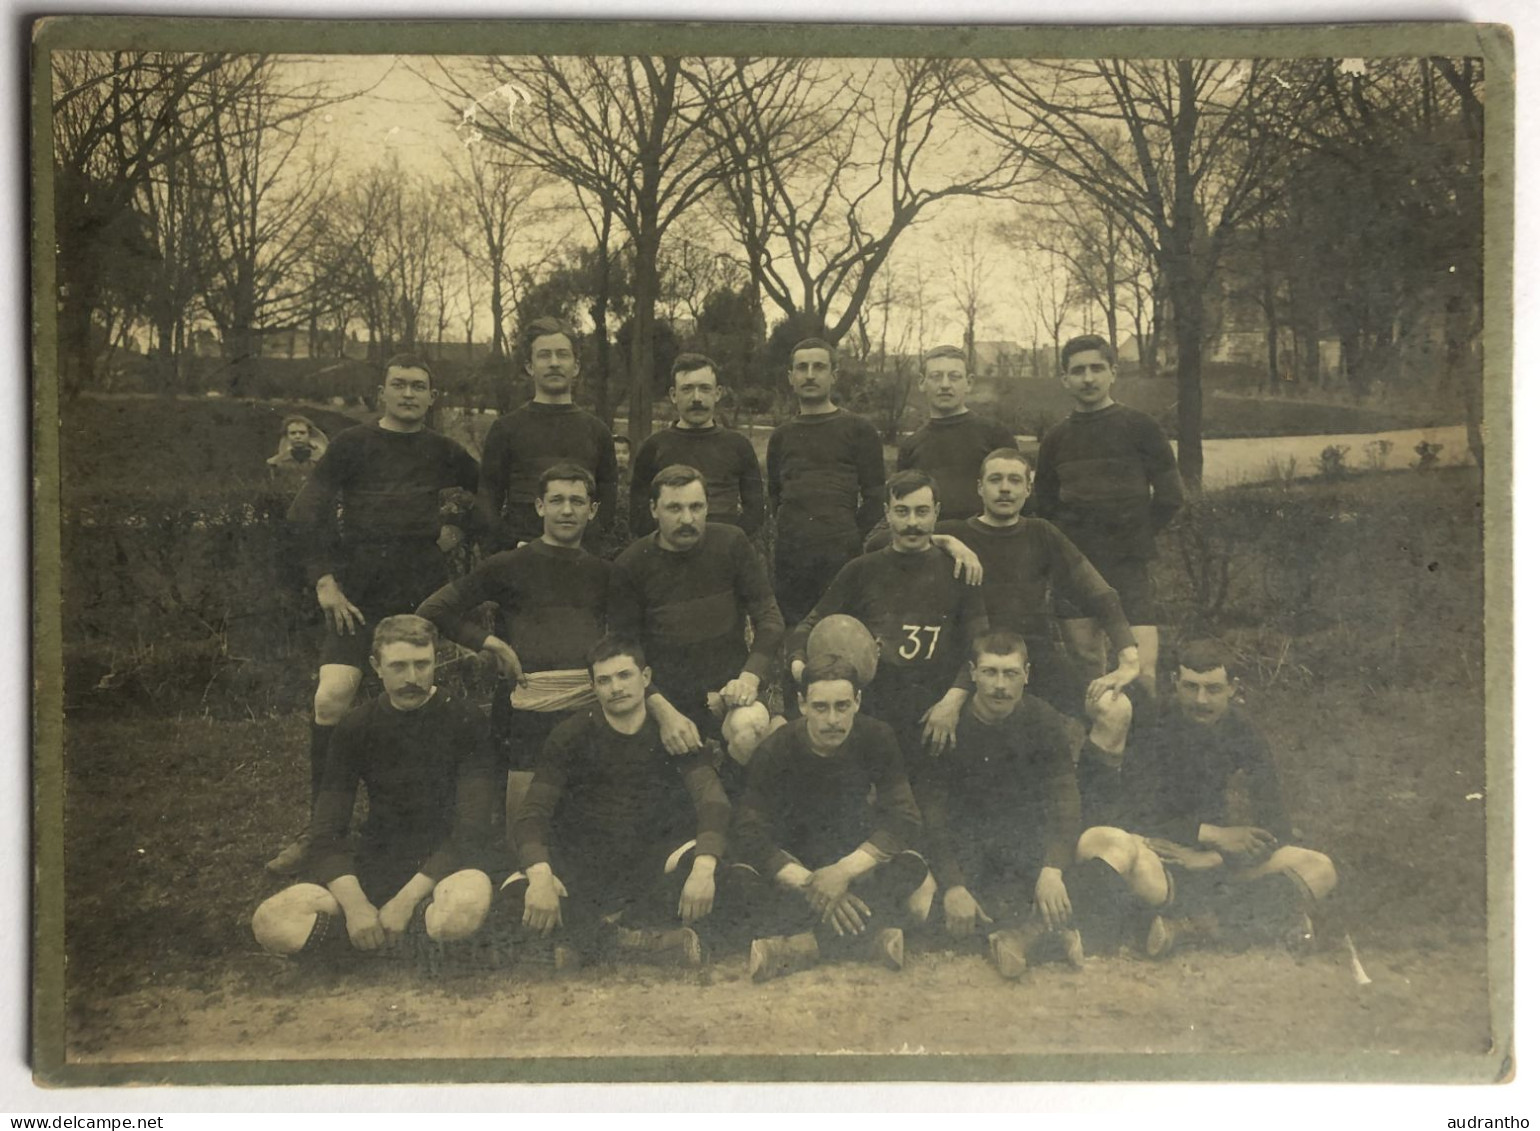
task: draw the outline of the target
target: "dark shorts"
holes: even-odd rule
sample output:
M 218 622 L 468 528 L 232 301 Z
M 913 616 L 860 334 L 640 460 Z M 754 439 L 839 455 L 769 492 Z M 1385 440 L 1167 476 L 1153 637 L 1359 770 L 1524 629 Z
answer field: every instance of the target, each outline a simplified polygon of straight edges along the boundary
M 1118 594 L 1127 622 L 1133 626 L 1147 626 L 1157 624 L 1156 593 L 1149 569 L 1149 562 L 1143 559 L 1124 558 L 1097 564 L 1098 570 L 1106 581 Z M 1068 598 L 1056 593 L 1054 599 L 1055 615 L 1062 619 L 1080 619 L 1090 616 Z
M 380 620 L 388 616 L 413 613 L 422 602 L 450 579 L 448 561 L 433 542 L 412 541 L 375 543 L 350 548 L 348 563 L 337 573 L 337 580 L 348 600 L 364 614 L 365 623 L 352 634 L 338 634 L 328 625 L 323 625 L 319 664 L 341 664 L 367 671 L 374 629 Z
M 776 542 L 773 565 L 775 597 L 788 629 L 795 628 L 809 613 L 843 566 L 861 553 L 860 539 L 853 529 L 848 538 L 832 537 L 826 540 L 807 543 L 790 539 Z

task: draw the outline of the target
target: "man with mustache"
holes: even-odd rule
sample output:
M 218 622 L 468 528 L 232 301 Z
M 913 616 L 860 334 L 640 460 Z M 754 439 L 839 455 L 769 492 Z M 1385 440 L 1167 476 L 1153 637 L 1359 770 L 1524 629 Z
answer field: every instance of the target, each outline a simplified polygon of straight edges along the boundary
M 496 660 L 506 691 L 493 697 L 491 715 L 494 744 L 509 778 L 508 805 L 514 807 L 526 786 L 535 759 L 554 727 L 571 713 L 594 702 L 585 655 L 604 633 L 611 564 L 582 548 L 583 535 L 597 510 L 594 479 L 584 467 L 561 461 L 540 474 L 536 509 L 544 524 L 541 537 L 516 549 L 491 555 L 467 575 L 439 589 L 420 605 L 418 614 L 434 622 L 447 638 L 468 649 L 489 652 Z M 656 693 L 647 701 L 669 747 L 679 753 L 686 751 L 693 725 Z M 491 632 L 471 614 L 489 601 L 496 607 L 497 623 Z
M 699 930 L 718 904 L 718 863 L 725 851 L 731 806 L 703 751 L 677 758 L 668 754 L 643 702 L 651 676 L 643 647 L 633 640 L 607 635 L 592 647 L 586 659 L 597 703 L 558 725 L 540 753 L 532 782 L 517 811 L 513 826 L 523 870 L 507 879 L 498 897 L 497 930 L 513 938 L 556 935 L 558 964 L 599 957 L 613 949 L 647 952 L 699 965 L 703 957 Z
M 787 380 L 798 402 L 798 416 L 774 429 L 767 450 L 767 481 L 770 503 L 776 522 L 774 569 L 776 599 L 788 623 L 799 622 L 816 602 L 840 567 L 860 554 L 864 538 L 882 516 L 882 486 L 886 472 L 880 436 L 868 420 L 836 406 L 830 397 L 837 377 L 835 347 L 820 338 L 799 341 L 792 352 Z
M 584 468 L 595 479 L 599 521 L 607 525 L 615 521 L 618 474 L 614 443 L 602 421 L 574 404 L 573 391 L 580 367 L 578 334 L 572 327 L 556 318 L 537 318 L 521 331 L 520 348 L 527 358 L 524 368 L 534 384 L 532 399 L 494 422 L 484 442 L 477 504 L 479 521 L 490 550 L 510 550 L 541 537 L 544 528 L 535 507 L 540 474 L 556 462 L 573 462 Z M 585 538 L 589 549 L 598 548 L 598 523 L 590 523 Z
M 981 591 L 954 576 L 953 560 L 931 541 L 937 518 L 935 481 L 923 472 L 912 470 L 896 473 L 888 482 L 886 516 L 893 535 L 889 546 L 849 561 L 787 641 L 792 679 L 797 679 L 808 659 L 807 646 L 813 627 L 824 617 L 843 612 L 864 623 L 880 647 L 877 673 L 864 695 L 865 710 L 892 726 L 911 765 L 927 746 L 934 754 L 952 742 L 957 721 L 968 694 L 967 650 L 971 640 L 989 627 Z
M 698 469 L 704 476 L 712 521 L 736 524 L 752 539 L 764 522 L 764 489 L 758 461 L 748 438 L 721 425 L 715 419 L 714 410 L 723 393 L 714 361 L 699 353 L 682 353 L 673 363 L 670 395 L 679 417 L 669 428 L 651 434 L 642 442 L 634 460 L 630 496 L 631 533 L 636 536 L 648 534 L 657 526 L 649 511 L 651 481 L 666 466 L 685 465 Z
M 912 907 L 928 876 L 925 861 L 912 848 L 921 823 L 892 728 L 865 714 L 859 675 L 847 659 L 824 654 L 798 669 L 800 718 L 765 736 L 749 763 L 748 788 L 734 816 L 735 881 L 745 880 L 740 889 L 757 936 L 750 945 L 749 975 L 757 982 L 834 957 L 866 958 L 896 970 L 905 962 L 903 924 L 916 918 Z
M 378 394 L 380 420 L 344 430 L 336 437 L 289 508 L 288 520 L 304 550 L 304 567 L 325 621 L 310 741 L 311 800 L 314 804 L 333 731 L 354 702 L 370 652 L 370 633 L 381 617 L 410 612 L 449 577 L 446 554 L 462 542 L 461 518 L 445 500 L 457 492 L 467 496 L 476 488 L 477 464 L 458 443 L 425 427 L 435 395 L 431 370 L 423 359 L 403 353 L 387 360 Z M 266 864 L 272 874 L 292 875 L 302 866 L 310 843 L 304 833 Z M 338 504 L 345 516 L 339 533 Z
M 657 690 L 695 724 L 698 739 L 715 721 L 708 706 L 708 694 L 719 693 L 725 709 L 753 704 L 774 667 L 785 629 L 765 571 L 743 531 L 736 526 L 708 521 L 709 503 L 703 475 L 693 467 L 675 465 L 659 471 L 650 484 L 650 509 L 657 531 L 636 540 L 617 558 L 611 577 L 608 607 L 610 631 L 640 639 L 650 658 Z M 752 626 L 752 648 L 745 643 L 745 620 Z
M 956 746 L 918 764 L 912 784 L 925 822 L 924 848 L 937 882 L 945 932 L 959 942 L 985 937 L 996 969 L 1006 978 L 1020 978 L 1030 962 L 1061 952 L 1078 966 L 1085 952 L 1102 953 L 1117 948 L 1128 897 L 1121 875 L 1098 856 L 1075 861 L 1082 816 L 1071 741 L 1062 716 L 1028 692 L 1029 654 L 1026 642 L 1014 632 L 993 631 L 973 641 L 970 668 L 975 688 L 957 726 Z
M 1158 908 L 1144 943 L 1150 957 L 1162 957 L 1179 940 L 1207 939 L 1238 947 L 1254 943 L 1309 940 L 1313 932 L 1312 914 L 1338 883 L 1334 863 L 1323 853 L 1297 844 L 1268 742 L 1238 702 L 1233 655 L 1221 641 L 1196 638 L 1178 647 L 1173 678 L 1173 709 L 1162 711 L 1136 682 L 1128 695 L 1109 692 L 1086 704 L 1093 724 L 1077 768 L 1087 824 L 1077 849 L 1081 858 L 1097 854 L 1123 875 L 1131 893 L 1146 907 Z
M 435 685 L 435 633 L 432 624 L 412 614 L 382 618 L 374 632 L 370 663 L 383 684 L 382 694 L 357 706 L 338 725 L 329 747 L 310 830 L 314 847 L 304 880 L 264 902 L 253 917 L 253 932 L 266 950 L 283 955 L 312 954 L 341 938 L 340 925 L 355 950 L 374 951 L 409 936 L 430 960 L 444 945 L 466 939 L 480 928 L 492 900 L 490 880 L 477 866 L 493 816 L 497 788 L 484 717 L 472 703 Z M 359 784 L 365 788 L 369 808 L 356 851 L 349 846 L 349 828 Z

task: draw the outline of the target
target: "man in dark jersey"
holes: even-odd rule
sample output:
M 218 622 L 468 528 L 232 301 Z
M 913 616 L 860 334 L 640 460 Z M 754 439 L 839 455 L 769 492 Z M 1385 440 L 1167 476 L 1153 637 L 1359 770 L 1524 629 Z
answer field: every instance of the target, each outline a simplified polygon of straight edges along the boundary
M 862 622 L 880 646 L 877 674 L 865 692 L 863 711 L 892 725 L 907 758 L 917 758 L 923 745 L 937 752 L 952 741 L 958 717 L 968 694 L 968 649 L 971 639 L 987 629 L 988 620 L 980 590 L 954 577 L 954 562 L 930 540 L 936 521 L 934 481 L 923 472 L 911 470 L 895 474 L 887 485 L 887 518 L 894 535 L 888 548 L 865 554 L 844 566 L 810 613 L 790 635 L 787 648 L 793 680 L 799 678 L 812 629 L 824 617 L 843 612 Z
M 679 417 L 669 428 L 648 435 L 636 453 L 630 492 L 631 534 L 641 537 L 657 527 L 650 514 L 651 484 L 657 473 L 667 466 L 684 465 L 696 468 L 705 478 L 711 521 L 738 525 L 751 539 L 764 524 L 764 490 L 759 464 L 749 440 L 741 433 L 725 428 L 715 420 L 714 409 L 722 394 L 714 361 L 699 353 L 682 353 L 673 362 L 671 396 Z
M 734 817 L 735 877 L 748 868 L 757 880 L 745 888 L 756 937 L 751 945 L 749 973 L 757 981 L 809 965 L 822 958 L 867 956 L 895 969 L 903 968 L 903 924 L 916 918 L 909 905 L 927 878 L 926 862 L 911 848 L 920 830 L 920 818 L 892 729 L 861 711 L 862 695 L 856 670 L 843 658 L 825 655 L 804 666 L 799 676 L 801 717 L 766 736 L 750 760 L 748 788 Z
M 510 774 L 509 806 L 518 804 L 534 761 L 553 728 L 572 712 L 594 702 L 585 656 L 604 634 L 611 564 L 582 548 L 583 533 L 596 511 L 593 479 L 586 469 L 571 463 L 556 463 L 540 474 L 536 507 L 544 526 L 542 537 L 515 550 L 490 555 L 472 572 L 435 592 L 418 608 L 418 614 L 432 620 L 447 638 L 468 649 L 493 654 L 504 679 L 492 700 L 492 733 L 499 757 Z M 671 749 L 683 754 L 693 725 L 656 693 L 647 702 Z M 470 615 L 488 601 L 496 606 L 497 623 L 491 632 Z
M 314 802 L 333 729 L 352 705 L 363 676 L 372 628 L 384 616 L 410 612 L 449 577 L 445 555 L 463 540 L 458 515 L 443 512 L 446 493 L 475 491 L 476 462 L 458 443 L 426 428 L 425 419 L 435 395 L 427 362 L 407 354 L 387 360 L 378 399 L 382 413 L 379 422 L 347 429 L 335 438 L 289 509 L 288 518 L 305 550 L 305 567 L 325 620 L 310 746 L 311 798 Z M 306 833 L 266 864 L 273 874 L 293 875 L 303 862 L 309 844 Z M 343 510 L 340 537 L 337 528 L 337 501 Z
M 820 339 L 804 339 L 793 348 L 788 381 L 798 400 L 798 416 L 774 429 L 767 449 L 767 481 L 770 503 L 776 522 L 774 569 L 776 599 L 788 623 L 800 621 L 816 602 L 840 567 L 860 554 L 864 538 L 882 516 L 882 489 L 885 471 L 881 439 L 868 420 L 835 406 L 830 398 L 836 378 L 835 347 Z
M 725 709 L 750 704 L 758 698 L 762 682 L 773 672 L 785 627 L 763 567 L 741 528 L 708 521 L 707 487 L 697 469 L 677 465 L 663 469 L 652 479 L 650 509 L 658 530 L 633 542 L 615 561 L 609 597 L 609 621 L 612 632 L 640 639 L 652 661 L 657 690 L 692 721 L 701 735 L 716 723 L 708 707 L 708 695 L 719 692 Z M 752 647 L 745 643 L 745 620 L 753 627 Z
M 494 422 L 484 442 L 477 504 L 479 521 L 492 550 L 508 550 L 542 536 L 542 522 L 535 508 L 539 476 L 551 465 L 565 460 L 586 468 L 597 484 L 598 522 L 589 524 L 585 542 L 591 550 L 599 546 L 599 524 L 609 525 L 615 521 L 618 474 L 614 444 L 609 431 L 597 417 L 573 403 L 573 387 L 579 371 L 578 336 L 573 328 L 555 318 L 538 318 L 523 329 L 519 347 L 527 355 L 526 370 L 533 382 L 532 399 Z
M 928 473 L 937 481 L 937 501 L 943 520 L 963 520 L 981 511 L 977 487 L 978 470 L 985 455 L 998 449 L 1016 447 L 1015 435 L 1003 425 L 980 418 L 968 408 L 966 397 L 973 384 L 973 376 L 967 372 L 965 352 L 956 346 L 944 345 L 929 349 L 923 357 L 920 388 L 930 410 L 927 422 L 899 443 L 896 470 L 917 469 Z
M 593 958 L 613 948 L 669 953 L 697 966 L 703 958 L 698 934 L 717 901 L 717 866 L 726 849 L 731 806 L 703 752 L 676 758 L 667 753 L 643 702 L 650 675 L 640 644 L 610 636 L 596 644 L 587 658 L 598 703 L 558 725 L 539 756 L 533 781 L 517 812 L 514 829 L 523 869 L 504 882 L 498 900 L 499 931 L 549 936 L 556 927 L 579 958 Z
M 431 624 L 411 614 L 383 618 L 374 631 L 371 664 L 383 683 L 383 693 L 353 709 L 336 728 L 329 749 L 311 827 L 314 847 L 304 880 L 263 902 L 252 919 L 257 940 L 270 952 L 287 955 L 313 954 L 341 939 L 340 925 L 356 950 L 375 951 L 407 936 L 428 947 L 465 940 L 482 925 L 492 897 L 490 879 L 476 867 L 494 811 L 495 779 L 484 718 L 474 706 L 434 685 L 436 635 Z M 360 782 L 367 792 L 368 814 L 356 852 L 349 847 L 349 827 Z
M 1102 954 L 1117 947 L 1128 898 L 1121 875 L 1100 858 L 1075 862 L 1082 817 L 1072 747 L 1065 719 L 1040 699 L 1026 693 L 1029 655 L 1025 641 L 1016 633 L 994 631 L 974 640 L 971 670 L 975 688 L 958 726 L 956 746 L 938 757 L 921 760 L 912 784 L 925 822 L 925 850 L 941 893 L 946 933 L 958 940 L 987 936 L 992 959 L 1002 976 L 1013 978 L 1023 975 L 1028 963 L 1060 948 L 1078 966 L 1085 951 Z
M 1059 526 L 1117 593 L 1138 645 L 1142 681 L 1147 692 L 1154 693 L 1159 639 L 1149 565 L 1155 554 L 1155 534 L 1170 522 L 1182 505 L 1183 489 L 1169 442 L 1152 417 L 1114 402 L 1110 393 L 1117 374 L 1112 346 L 1095 334 L 1069 340 L 1061 350 L 1061 382 L 1076 402 L 1070 417 L 1049 430 L 1040 448 L 1034 490 L 1035 513 Z M 1091 611 L 1061 597 L 1057 610 L 1067 645 L 1092 676 L 1104 668 L 1101 637 Z
M 1052 634 L 1050 591 L 1071 601 L 1091 615 L 1117 651 L 1118 665 L 1112 673 L 1095 672 L 1091 691 L 1119 690 L 1140 675 L 1139 652 L 1115 591 L 1105 582 L 1074 544 L 1049 521 L 1021 515 L 1031 489 L 1030 467 L 1025 456 L 1012 446 L 988 453 L 977 472 L 976 492 L 983 505 L 981 514 L 964 520 L 942 518 L 936 533 L 957 538 L 977 555 L 983 567 L 983 594 L 991 629 L 1012 631 L 1024 637 L 1031 660 L 1032 692 L 1066 715 L 1080 716 L 1088 688 L 1078 663 L 1068 663 Z
M 1238 687 L 1229 650 L 1217 640 L 1186 641 L 1178 650 L 1172 710 L 1161 712 L 1136 683 L 1127 695 L 1108 693 L 1087 705 L 1094 725 L 1077 767 L 1088 827 L 1078 844 L 1080 856 L 1099 855 L 1123 875 L 1137 900 L 1160 910 L 1145 941 L 1148 954 L 1160 957 L 1182 936 L 1211 937 L 1235 946 L 1310 936 L 1310 912 L 1336 887 L 1336 870 L 1326 854 L 1296 844 L 1268 743 L 1235 699 Z

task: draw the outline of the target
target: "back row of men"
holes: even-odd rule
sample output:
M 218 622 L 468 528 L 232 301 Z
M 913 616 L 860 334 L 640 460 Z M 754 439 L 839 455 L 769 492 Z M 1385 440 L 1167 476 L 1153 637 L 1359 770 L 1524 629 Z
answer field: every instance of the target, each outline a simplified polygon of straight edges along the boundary
M 392 358 L 380 391 L 381 421 L 338 435 L 290 511 L 311 534 L 307 566 L 327 622 L 311 743 L 312 826 L 268 867 L 319 877 L 263 904 L 268 930 L 298 903 L 314 928 L 334 899 L 357 946 L 402 933 L 416 910 L 432 936 L 433 908 L 454 920 L 455 887 L 445 861 L 466 862 L 482 742 L 432 681 L 432 641 L 392 616 L 414 609 L 462 646 L 495 654 L 508 688 L 495 696 L 486 758 L 492 775 L 509 770 L 508 818 L 518 855 L 519 924 L 545 934 L 574 899 L 613 927 L 617 900 L 650 906 L 679 879 L 683 931 L 712 908 L 731 795 L 738 803 L 736 912 L 714 919 L 757 923 L 758 969 L 771 969 L 765 923 L 794 924 L 794 908 L 768 912 L 748 874 L 798 895 L 833 938 L 883 936 L 878 951 L 893 961 L 895 923 L 867 936 L 873 906 L 853 894 L 856 880 L 888 876 L 877 904 L 915 919 L 941 881 L 948 928 L 995 922 L 960 877 L 959 852 L 994 877 L 1035 861 L 1024 900 L 1042 930 L 1071 924 L 1066 866 L 1090 876 L 1081 904 L 1112 907 L 1125 888 L 1151 907 L 1170 901 L 1172 865 L 1255 891 L 1261 877 L 1291 878 L 1289 892 L 1322 895 L 1334 882 L 1327 859 L 1291 846 L 1267 752 L 1251 731 L 1206 761 L 1183 741 L 1186 770 L 1128 775 L 1121 755 L 1135 700 L 1151 699 L 1157 643 L 1148 573 L 1154 535 L 1182 498 L 1170 450 L 1154 421 L 1112 402 L 1113 356 L 1101 338 L 1070 341 L 1061 358 L 1076 412 L 1043 440 L 1036 483 L 1012 436 L 966 411 L 970 378 L 958 349 L 931 350 L 921 379 L 933 416 L 899 451 L 900 471 L 884 487 L 881 442 L 869 422 L 834 406 L 835 350 L 813 339 L 794 348 L 789 377 L 801 411 L 771 437 L 767 463 L 776 530 L 773 588 L 744 531 L 760 523 L 758 464 L 746 439 L 714 422 L 720 387 L 709 359 L 685 354 L 675 365 L 673 394 L 681 420 L 637 452 L 633 496 L 655 526 L 610 564 L 582 546 L 616 489 L 609 432 L 572 403 L 577 337 L 561 323 L 541 319 L 525 335 L 536 398 L 492 426 L 480 470 L 459 445 L 423 427 L 433 394 L 429 368 L 417 358 Z M 477 487 L 481 539 L 509 547 L 447 586 L 443 550 L 460 542 L 465 517 L 441 506 L 444 491 Z M 680 815 L 647 751 L 653 740 L 673 758 L 700 824 L 659 871 L 648 848 L 673 839 Z M 1109 813 L 1199 819 L 1190 836 L 1141 838 L 1110 824 L 1081 829 L 1082 789 Z M 376 860 L 371 884 L 350 872 L 339 848 L 359 781 L 371 794 L 363 854 Z M 880 651 L 867 665 L 850 643 L 808 656 L 819 625 L 842 613 L 866 626 Z M 1093 723 L 1078 787 L 1067 733 L 1037 698 L 1023 695 L 1030 655 L 1034 690 Z M 754 753 L 770 724 L 763 693 L 783 673 L 805 716 Z M 1232 675 L 1222 663 L 1178 668 L 1182 684 L 1203 683 L 1203 707 L 1171 716 L 1198 722 Z M 1233 773 L 1246 775 L 1272 822 L 1240 823 L 1224 815 Z M 920 824 L 909 781 L 925 795 L 969 799 L 950 822 L 945 800 L 927 807 L 932 865 L 912 850 Z M 386 694 L 349 715 L 367 661 L 380 673 Z M 1005 970 L 1030 943 L 993 931 Z M 550 867 L 552 821 L 567 830 L 563 872 Z M 817 864 L 873 813 L 877 824 L 838 857 Z M 705 741 L 725 714 L 728 756 L 713 759 Z M 989 737 L 1006 716 L 1022 720 L 1015 742 Z M 1049 619 L 1057 612 L 1071 655 L 1057 655 Z M 493 632 L 470 616 L 488 601 L 499 611 Z M 1117 667 L 1103 675 L 1101 632 L 1118 651 Z M 392 692 L 392 664 L 408 651 L 400 689 Z M 1030 496 L 1047 520 L 1021 516 Z

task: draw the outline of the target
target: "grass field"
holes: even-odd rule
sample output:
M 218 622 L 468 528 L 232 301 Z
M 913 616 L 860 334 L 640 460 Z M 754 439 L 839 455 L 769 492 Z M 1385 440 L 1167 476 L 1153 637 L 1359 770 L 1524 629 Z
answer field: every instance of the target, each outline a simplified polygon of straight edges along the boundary
M 635 969 L 585 971 L 568 980 L 479 975 L 428 983 L 387 961 L 366 962 L 336 981 L 260 954 L 248 932 L 250 910 L 275 888 L 260 863 L 303 819 L 305 721 L 296 702 L 273 718 L 204 709 L 165 716 L 96 706 L 68 718 L 65 753 L 68 1046 L 74 1060 L 402 1056 L 837 1052 L 1139 1052 L 1486 1053 L 1489 1039 L 1485 954 L 1485 782 L 1482 703 L 1480 485 L 1474 469 L 1297 484 L 1287 492 L 1233 493 L 1187 550 L 1229 563 L 1224 600 L 1203 597 L 1174 540 L 1165 545 L 1161 578 L 1174 626 L 1220 628 L 1243 652 L 1249 704 L 1271 737 L 1298 828 L 1341 866 L 1340 904 L 1375 984 L 1355 987 L 1339 951 L 1305 956 L 1192 952 L 1162 967 L 1124 956 L 1096 961 L 1083 973 L 1044 967 L 1019 986 L 1003 986 L 979 957 L 918 948 L 902 976 L 862 967 L 821 968 L 764 988 L 748 984 L 734 955 L 698 977 Z M 129 451 L 233 482 L 268 455 L 277 431 L 230 428 L 223 442 L 204 442 L 199 421 L 172 430 L 181 446 L 146 436 L 121 408 L 84 401 L 103 438 L 80 475 L 107 492 L 131 471 L 112 462 Z M 236 406 L 195 404 L 216 423 Z

